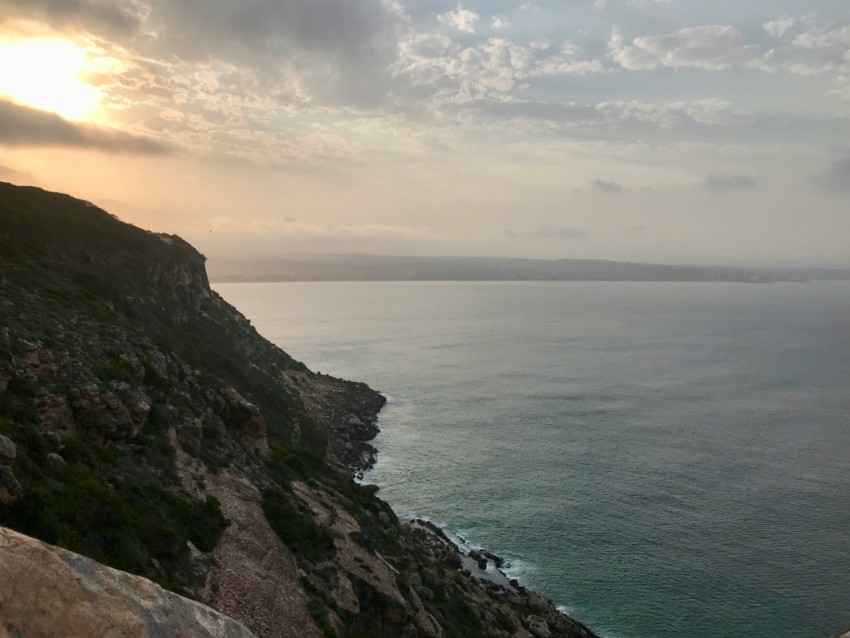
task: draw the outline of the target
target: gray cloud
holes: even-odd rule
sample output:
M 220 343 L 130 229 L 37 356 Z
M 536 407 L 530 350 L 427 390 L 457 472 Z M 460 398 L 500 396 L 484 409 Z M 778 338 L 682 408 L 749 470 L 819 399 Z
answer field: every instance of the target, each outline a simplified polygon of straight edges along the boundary
M 551 226 L 546 225 L 533 232 L 529 233 L 529 236 L 544 239 L 581 239 L 587 237 L 587 231 L 581 228 L 573 227 Z
M 611 181 L 601 180 L 597 179 L 592 182 L 592 186 L 597 190 L 608 193 L 620 193 L 624 190 L 622 185 L 618 183 Z
M 757 186 L 757 182 L 753 179 L 744 175 L 733 173 L 715 173 L 707 175 L 702 185 L 709 190 L 718 191 L 741 190 L 754 190 Z
M 407 26 L 407 17 L 397 4 L 388 0 L 244 0 L 240 2 L 229 0 L 76 0 L 0 0 L 0 15 L 39 18 L 58 28 L 70 28 L 109 38 L 144 59 L 190 63 L 218 62 L 264 74 L 272 94 L 275 86 L 298 84 L 310 99 L 323 103 L 357 106 L 372 105 L 385 98 L 390 77 L 387 68 L 395 58 L 400 35 Z
M 582 239 L 587 237 L 588 233 L 585 229 L 574 227 L 568 227 L 553 225 L 545 225 L 535 230 L 525 231 L 517 231 L 509 229 L 504 230 L 504 236 L 510 238 L 522 238 L 520 237 L 549 240 L 572 239 Z
M 138 2 L 124 0 L 0 0 L 0 15 L 7 17 L 18 15 L 41 19 L 56 27 L 68 27 L 90 31 L 100 32 L 106 35 L 127 35 L 136 33 L 141 28 L 142 18 L 142 8 Z
M 712 24 L 684 28 L 672 33 L 638 37 L 627 40 L 618 29 L 614 30 L 608 44 L 610 57 L 623 68 L 629 70 L 652 70 L 660 68 L 682 69 L 687 68 L 717 71 L 739 68 L 755 69 L 770 73 L 782 71 L 805 76 L 824 74 L 847 68 L 847 56 L 850 51 L 850 25 L 832 29 L 807 24 L 807 30 L 791 35 L 788 30 L 802 21 L 796 20 L 789 24 L 778 21 L 766 23 L 765 30 L 775 37 L 786 37 L 777 46 L 770 48 L 746 40 L 744 31 L 735 26 Z
M 850 191 L 850 153 L 844 157 L 833 160 L 831 166 L 828 170 L 822 177 L 823 184 L 832 190 Z
M 8 146 L 60 146 L 96 149 L 116 153 L 165 155 L 171 151 L 168 147 L 156 141 L 119 132 L 109 131 L 89 126 L 79 125 L 67 121 L 56 115 L 0 100 L 0 144 Z
M 159 33 L 154 48 L 161 52 L 176 54 L 185 59 L 214 59 L 242 66 L 261 67 L 267 74 L 284 79 L 295 77 L 309 92 L 312 98 L 324 102 L 344 101 L 350 104 L 372 104 L 385 96 L 386 68 L 395 59 L 399 34 L 406 24 L 404 14 L 392 4 L 383 0 L 363 0 L 356 2 L 341 0 L 248 0 L 237 3 L 224 0 L 153 0 L 149 23 Z

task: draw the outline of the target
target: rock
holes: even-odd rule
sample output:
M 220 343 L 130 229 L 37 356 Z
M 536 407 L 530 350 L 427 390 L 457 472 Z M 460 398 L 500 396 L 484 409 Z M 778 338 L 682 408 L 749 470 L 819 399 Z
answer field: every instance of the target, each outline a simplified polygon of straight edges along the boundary
M 183 448 L 192 455 L 197 455 L 200 449 L 203 435 L 203 427 L 202 422 L 197 418 L 193 417 L 185 420 L 177 429 L 177 438 Z
M 15 501 L 23 492 L 20 484 L 10 469 L 0 464 L 0 504 L 7 505 Z M 0 609 L 2 609 L 2 604 L 0 604 Z
M 220 396 L 216 402 L 216 412 L 225 422 L 241 431 L 245 446 L 256 451 L 262 456 L 266 456 L 269 451 L 266 429 L 265 419 L 256 406 L 248 401 L 232 387 L 226 387 L 221 390 Z
M 48 395 L 40 400 L 37 408 L 39 415 L 39 430 L 44 433 L 53 433 L 62 438 L 66 437 L 74 433 L 75 429 L 71 407 L 65 395 Z
M 546 621 L 542 617 L 534 615 L 530 615 L 525 618 L 525 625 L 529 632 L 536 638 L 552 638 L 552 634 Z
M 382 525 L 386 527 L 390 525 L 391 524 L 391 520 L 389 516 L 386 512 L 382 511 L 378 513 L 378 518 Z
M 254 634 L 238 622 L 205 606 L 164 590 L 148 580 L 109 568 L 82 556 L 54 547 L 4 528 L 0 528 L 0 572 L 5 576 L 0 581 L 1 636 L 25 636 L 29 638 L 58 638 L 62 636 L 120 636 L 128 638 L 151 638 L 163 636 L 190 636 L 202 638 L 255 638 Z
M 140 391 L 134 389 L 124 382 L 113 385 L 119 390 L 101 393 L 96 384 L 90 384 L 70 390 L 68 401 L 73 411 L 74 418 L 86 438 L 93 441 L 111 440 L 115 441 L 132 439 L 136 437 L 143 426 L 151 410 L 149 398 Z
M 48 465 L 52 468 L 58 468 L 65 467 L 66 463 L 63 457 L 56 453 L 49 453 L 47 456 L 47 461 Z
M 0 435 L 0 464 L 10 465 L 14 462 L 17 453 L 16 446 L 13 441 L 4 436 Z
M 536 592 L 532 592 L 528 595 L 527 604 L 530 609 L 538 613 L 543 613 L 551 609 L 551 604 L 540 594 Z
M 433 591 L 429 588 L 423 586 L 419 586 L 414 588 L 418 596 L 423 600 L 428 601 L 433 599 L 434 595 Z

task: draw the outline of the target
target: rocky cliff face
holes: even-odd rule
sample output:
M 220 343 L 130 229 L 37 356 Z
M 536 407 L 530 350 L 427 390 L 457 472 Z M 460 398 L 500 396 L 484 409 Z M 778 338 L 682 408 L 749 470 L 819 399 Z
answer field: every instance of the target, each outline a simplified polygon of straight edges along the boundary
M 112 636 L 126 638 L 154 638 L 160 636 L 196 636 L 200 638 L 254 638 L 254 634 L 241 624 L 205 606 L 162 589 L 148 580 L 106 567 L 88 558 L 43 543 L 8 529 L 0 528 L 0 573 L 4 574 L 0 584 L 0 638 L 50 638 L 54 636 Z
M 172 591 L 193 598 L 243 623 L 256 636 L 320 637 L 425 636 L 593 636 L 588 629 L 557 612 L 549 601 L 513 583 L 488 581 L 435 530 L 420 524 L 401 523 L 372 487 L 359 486 L 351 477 L 374 459 L 375 418 L 385 399 L 367 386 L 313 373 L 257 334 L 248 321 L 208 287 L 203 257 L 179 238 L 152 234 L 125 224 L 85 202 L 39 190 L 0 185 L 0 524 L 151 580 Z

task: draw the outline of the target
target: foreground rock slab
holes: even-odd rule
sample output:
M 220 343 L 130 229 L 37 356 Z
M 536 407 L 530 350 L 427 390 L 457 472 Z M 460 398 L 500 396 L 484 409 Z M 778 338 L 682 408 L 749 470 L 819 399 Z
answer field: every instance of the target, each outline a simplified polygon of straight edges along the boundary
M 71 636 L 96 636 L 104 638 L 159 638 L 165 636 L 180 638 L 254 638 L 254 634 L 236 621 L 205 606 L 164 590 L 149 580 L 106 567 L 92 560 L 0 527 L 0 638 L 55 638 Z

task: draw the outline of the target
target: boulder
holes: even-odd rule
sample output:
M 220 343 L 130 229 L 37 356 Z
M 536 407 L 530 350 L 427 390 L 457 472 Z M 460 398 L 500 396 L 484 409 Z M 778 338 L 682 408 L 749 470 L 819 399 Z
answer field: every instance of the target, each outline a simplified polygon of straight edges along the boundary
M 543 613 L 551 609 L 551 605 L 547 599 L 546 599 L 540 594 L 536 592 L 531 592 L 528 597 L 527 602 L 530 609 L 538 613 Z
M 148 580 L 109 568 L 85 557 L 46 544 L 8 529 L 0 527 L 0 571 L 4 576 L 0 581 L 0 638 L 23 636 L 30 638 L 59 638 L 67 636 L 94 636 L 132 638 L 151 638 L 165 636 L 191 636 L 201 638 L 255 638 L 254 634 L 238 622 L 210 608 L 167 591 Z
M 58 468 L 65 467 L 66 463 L 63 457 L 57 453 L 49 453 L 46 458 L 48 465 L 52 468 Z
M 542 617 L 534 615 L 530 615 L 525 618 L 525 625 L 529 632 L 536 638 L 552 638 L 552 634 L 548 626 L 548 623 Z
M 15 443 L 5 436 L 0 435 L 0 464 L 7 465 L 11 465 L 15 460 L 17 451 Z
M 65 395 L 47 395 L 40 400 L 37 408 L 39 415 L 39 430 L 44 433 L 55 433 L 59 438 L 64 438 L 74 433 L 75 429 L 73 418 L 73 414 L 68 399 Z
M 20 484 L 10 469 L 6 466 L 0 465 L 0 505 L 8 505 L 15 501 L 23 492 Z M 2 611 L 2 606 L 0 606 L 0 611 Z

